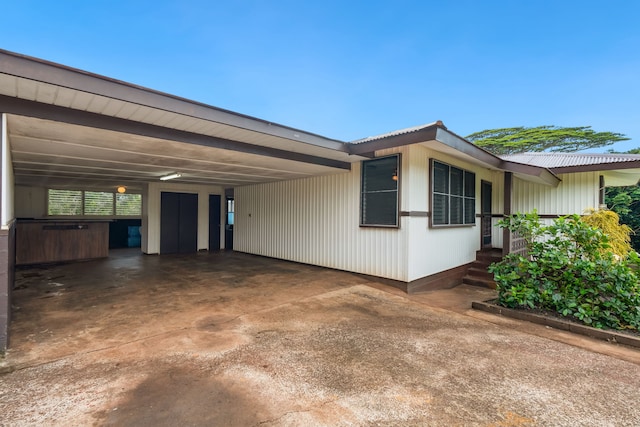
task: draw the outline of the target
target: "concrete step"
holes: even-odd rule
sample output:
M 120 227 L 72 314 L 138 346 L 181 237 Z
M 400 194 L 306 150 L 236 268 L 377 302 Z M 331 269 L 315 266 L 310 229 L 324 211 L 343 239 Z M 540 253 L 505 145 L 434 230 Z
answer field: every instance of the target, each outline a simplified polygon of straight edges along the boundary
M 476 266 L 474 263 L 468 270 L 466 276 L 474 277 L 479 278 L 493 279 L 493 274 L 488 272 L 486 266 Z
M 502 258 L 502 250 L 484 250 L 480 251 L 477 251 L 476 256 L 476 261 L 485 263 L 488 265 L 494 262 L 499 262 Z
M 463 283 L 466 284 L 474 286 L 483 287 L 485 288 L 496 289 L 496 282 L 490 279 L 480 278 L 468 276 L 463 277 Z

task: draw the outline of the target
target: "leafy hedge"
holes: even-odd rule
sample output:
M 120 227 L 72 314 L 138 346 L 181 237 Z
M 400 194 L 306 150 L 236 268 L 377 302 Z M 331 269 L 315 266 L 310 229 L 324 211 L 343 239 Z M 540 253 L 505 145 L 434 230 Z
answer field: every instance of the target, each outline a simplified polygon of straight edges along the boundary
M 494 274 L 498 292 L 498 303 L 506 307 L 551 310 L 563 316 L 571 316 L 591 326 L 603 328 L 640 330 L 640 286 L 636 274 L 629 266 L 638 262 L 637 254 L 632 251 L 628 258 L 620 259 L 611 252 L 607 235 L 597 228 L 590 226 L 577 215 L 558 218 L 550 225 L 542 225 L 535 211 L 529 214 L 517 214 L 500 221 L 499 226 L 517 233 L 526 240 L 527 256 L 511 253 L 501 261 L 490 266 L 489 271 Z

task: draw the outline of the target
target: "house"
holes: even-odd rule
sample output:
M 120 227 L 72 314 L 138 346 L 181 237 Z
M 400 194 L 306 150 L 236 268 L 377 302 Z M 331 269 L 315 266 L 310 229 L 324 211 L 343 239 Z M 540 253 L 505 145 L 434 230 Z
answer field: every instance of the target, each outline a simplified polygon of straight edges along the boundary
M 78 258 L 102 255 L 117 221 L 132 221 L 140 226 L 141 251 L 146 254 L 186 253 L 223 248 L 374 276 L 408 292 L 458 284 L 481 248 L 510 248 L 511 237 L 495 227 L 496 220 L 513 212 L 537 209 L 543 218 L 575 213 L 602 204 L 604 185 L 633 185 L 640 179 L 640 156 L 536 154 L 500 158 L 477 147 L 436 122 L 347 143 L 12 52 L 0 51 L 0 133 L 2 143 L 0 165 L 0 350 L 7 347 L 14 264 L 55 260 L 37 252 L 53 234 L 69 244 L 56 247 L 83 249 L 68 242 L 92 242 L 94 247 L 66 255 Z

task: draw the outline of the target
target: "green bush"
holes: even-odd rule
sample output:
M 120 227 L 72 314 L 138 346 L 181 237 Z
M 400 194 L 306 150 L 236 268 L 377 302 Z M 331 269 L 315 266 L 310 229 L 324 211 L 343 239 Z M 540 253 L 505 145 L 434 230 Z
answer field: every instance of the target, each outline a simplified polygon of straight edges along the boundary
M 640 330 L 640 288 L 637 277 L 629 264 L 638 264 L 638 258 L 633 251 L 629 259 L 617 260 L 610 248 L 607 237 L 602 231 L 587 224 L 577 215 L 558 218 L 550 225 L 542 225 L 535 211 L 529 214 L 517 214 L 500 221 L 499 226 L 517 233 L 525 239 L 527 251 L 526 255 L 511 253 L 501 261 L 490 266 L 489 271 L 493 273 L 497 285 L 499 305 L 513 308 L 533 308 L 554 311 L 563 316 L 571 316 L 587 324 L 599 328 Z

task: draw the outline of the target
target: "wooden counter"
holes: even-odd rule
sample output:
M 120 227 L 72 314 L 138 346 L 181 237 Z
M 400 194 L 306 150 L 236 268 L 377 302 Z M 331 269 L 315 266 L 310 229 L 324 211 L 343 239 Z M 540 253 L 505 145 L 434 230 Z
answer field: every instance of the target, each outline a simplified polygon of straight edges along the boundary
M 36 264 L 89 259 L 107 257 L 109 252 L 109 221 L 78 221 L 56 220 L 18 220 L 16 230 L 16 265 Z

